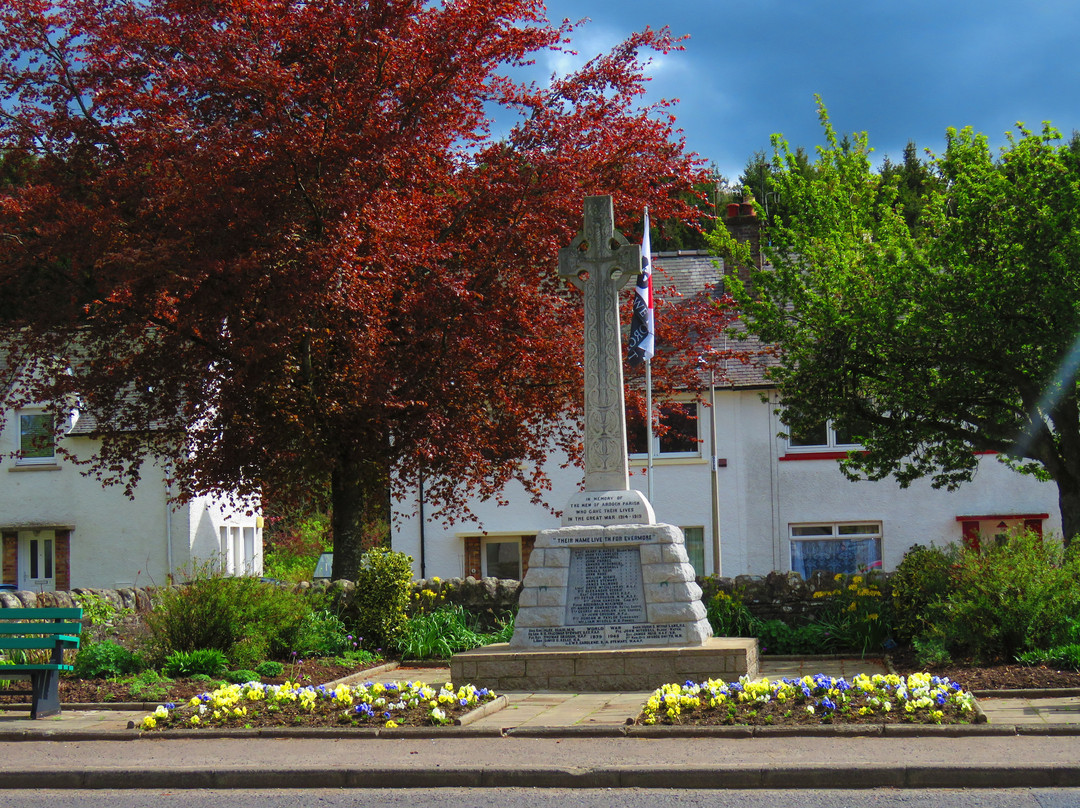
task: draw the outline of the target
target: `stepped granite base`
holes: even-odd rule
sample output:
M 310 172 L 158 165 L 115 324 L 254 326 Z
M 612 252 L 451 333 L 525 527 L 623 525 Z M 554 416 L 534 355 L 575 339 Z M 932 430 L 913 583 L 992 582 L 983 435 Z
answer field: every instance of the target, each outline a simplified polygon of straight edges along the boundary
M 714 678 L 732 682 L 744 674 L 756 679 L 759 665 L 758 642 L 753 638 L 713 638 L 691 647 L 640 647 L 595 650 L 571 649 L 515 649 L 506 644 L 496 644 L 456 654 L 451 659 L 452 680 L 456 685 L 471 684 L 492 689 L 499 693 L 511 691 L 602 692 L 649 691 L 667 683 Z

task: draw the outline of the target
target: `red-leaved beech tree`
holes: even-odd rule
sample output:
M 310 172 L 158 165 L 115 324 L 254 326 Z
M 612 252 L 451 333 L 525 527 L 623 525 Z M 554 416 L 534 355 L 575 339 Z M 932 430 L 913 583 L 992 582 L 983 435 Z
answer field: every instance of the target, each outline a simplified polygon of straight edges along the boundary
M 166 459 L 179 498 L 210 492 L 258 493 L 265 485 L 282 494 L 331 481 L 336 577 L 350 577 L 358 564 L 362 518 L 373 502 L 384 502 L 390 481 L 425 477 L 429 501 L 459 512 L 469 498 L 493 496 L 513 477 L 539 496 L 547 484 L 539 469 L 552 446 L 575 452 L 579 438 L 572 416 L 580 405 L 581 304 L 557 279 L 557 254 L 580 227 L 584 195 L 612 193 L 622 229 L 630 230 L 646 204 L 656 219 L 697 216 L 681 199 L 703 175 L 700 160 L 686 153 L 667 103 L 643 105 L 646 56 L 680 47 L 666 30 L 641 32 L 571 74 L 537 86 L 512 77 L 533 55 L 569 47 L 573 24 L 550 25 L 540 0 L 139 0 L 0 0 L 0 141 L 5 167 L 0 193 L 0 351 L 8 370 L 0 404 L 51 402 L 94 414 L 104 443 L 86 467 L 104 481 L 133 485 L 148 454 Z M 701 327 L 685 330 L 699 340 L 715 310 L 705 306 Z M 504 136 L 491 132 L 496 111 Z

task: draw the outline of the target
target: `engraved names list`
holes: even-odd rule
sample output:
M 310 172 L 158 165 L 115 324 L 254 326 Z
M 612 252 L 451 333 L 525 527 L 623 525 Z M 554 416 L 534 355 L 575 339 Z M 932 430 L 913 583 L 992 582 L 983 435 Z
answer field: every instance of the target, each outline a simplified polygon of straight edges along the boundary
M 648 623 L 639 547 L 597 547 L 571 550 L 570 555 L 565 622 L 568 626 Z

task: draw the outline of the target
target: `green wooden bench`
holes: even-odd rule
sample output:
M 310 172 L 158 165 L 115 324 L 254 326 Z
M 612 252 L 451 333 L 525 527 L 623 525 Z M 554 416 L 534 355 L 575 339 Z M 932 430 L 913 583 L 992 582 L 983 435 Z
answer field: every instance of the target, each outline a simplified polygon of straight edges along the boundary
M 49 662 L 30 664 L 0 664 L 0 679 L 15 678 L 28 678 L 32 688 L 27 691 L 4 691 L 9 695 L 28 695 L 32 697 L 30 715 L 32 719 L 56 715 L 61 712 L 58 687 L 60 671 L 72 671 L 72 666 L 63 662 L 63 651 L 67 648 L 78 649 L 82 615 L 82 608 L 0 608 L 0 653 L 10 661 L 13 651 L 46 650 L 51 652 Z

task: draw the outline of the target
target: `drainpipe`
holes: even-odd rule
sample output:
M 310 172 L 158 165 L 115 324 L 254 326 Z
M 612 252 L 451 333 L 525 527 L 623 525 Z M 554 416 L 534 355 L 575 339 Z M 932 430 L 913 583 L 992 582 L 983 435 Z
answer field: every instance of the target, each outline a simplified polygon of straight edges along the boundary
M 418 471 L 419 540 L 420 574 L 421 579 L 426 580 L 426 542 L 425 523 L 424 500 L 424 480 L 422 471 Z
M 166 481 L 165 513 L 166 553 L 167 560 L 166 581 L 170 586 L 172 582 L 173 566 L 172 527 L 171 488 L 171 483 Z
M 711 446 L 712 526 L 713 572 L 716 577 L 722 576 L 720 521 L 719 490 L 718 424 L 718 416 L 716 406 L 715 372 L 710 369 Z

